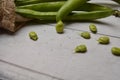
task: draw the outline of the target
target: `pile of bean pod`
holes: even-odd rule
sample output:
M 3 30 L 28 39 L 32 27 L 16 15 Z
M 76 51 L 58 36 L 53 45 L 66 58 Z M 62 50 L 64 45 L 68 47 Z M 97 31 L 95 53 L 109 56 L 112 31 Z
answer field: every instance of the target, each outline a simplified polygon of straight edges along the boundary
M 56 25 L 56 32 L 59 33 L 63 33 L 64 31 L 64 23 L 62 22 L 67 21 L 80 21 L 85 20 L 83 21 L 88 20 L 86 21 L 90 20 L 94 20 L 107 17 L 112 15 L 119 16 L 120 16 L 120 12 L 109 7 L 88 2 L 91 0 L 15 0 L 16 8 L 16 13 L 22 15 L 24 17 L 32 19 L 45 20 L 55 20 L 57 22 Z M 112 0 L 118 3 L 119 4 L 120 4 L 120 0 Z

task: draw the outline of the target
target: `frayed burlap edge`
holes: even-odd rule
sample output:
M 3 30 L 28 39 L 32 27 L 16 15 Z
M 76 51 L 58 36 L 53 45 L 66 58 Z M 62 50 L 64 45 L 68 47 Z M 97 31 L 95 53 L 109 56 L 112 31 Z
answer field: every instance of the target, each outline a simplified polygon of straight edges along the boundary
M 26 22 L 27 21 L 31 20 L 30 19 L 24 18 L 21 16 L 16 14 L 15 11 L 15 5 L 14 0 L 0 0 L 0 27 L 12 32 L 15 32 L 16 31 L 23 26 Z M 19 20 L 20 22 L 19 23 L 17 22 L 16 24 L 16 18 L 18 22 Z

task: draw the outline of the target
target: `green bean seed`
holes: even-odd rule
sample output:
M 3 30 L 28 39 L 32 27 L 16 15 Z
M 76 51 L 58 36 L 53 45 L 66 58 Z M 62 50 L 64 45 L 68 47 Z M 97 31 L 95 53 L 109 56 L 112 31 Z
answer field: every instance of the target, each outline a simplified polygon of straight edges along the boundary
M 101 44 L 109 44 L 110 42 L 110 41 L 109 37 L 105 36 L 100 37 L 97 41 Z
M 90 24 L 89 27 L 90 31 L 94 33 L 97 33 L 97 28 L 94 24 Z
M 88 50 L 87 49 L 86 45 L 82 45 L 84 44 L 80 45 L 75 48 L 75 52 L 78 53 L 84 53 Z
M 63 33 L 63 31 L 64 25 L 62 21 L 59 21 L 56 25 L 56 29 L 57 33 Z
M 35 41 L 38 40 L 38 36 L 37 36 L 36 32 L 33 32 L 33 31 L 29 33 L 29 37 L 33 40 Z
M 112 54 L 117 55 L 115 56 L 120 56 L 120 48 L 116 47 L 112 47 L 111 50 Z
M 82 35 L 80 36 L 86 39 L 90 39 L 91 37 L 90 33 L 88 32 L 83 32 L 79 35 Z

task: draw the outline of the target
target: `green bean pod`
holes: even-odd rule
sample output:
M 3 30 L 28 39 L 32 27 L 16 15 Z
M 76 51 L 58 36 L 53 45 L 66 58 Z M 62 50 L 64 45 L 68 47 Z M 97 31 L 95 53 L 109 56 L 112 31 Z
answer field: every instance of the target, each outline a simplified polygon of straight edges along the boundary
M 18 6 L 17 8 L 22 9 L 29 9 L 37 11 L 45 12 L 54 11 L 58 11 L 59 10 L 61 6 L 63 6 L 66 1 L 60 1 L 58 2 L 50 2 L 40 3 L 27 5 L 22 6 Z
M 65 31 L 58 31 L 59 29 L 60 28 L 65 26 L 58 26 L 59 22 L 60 22 L 71 12 L 79 7 L 79 5 L 81 5 L 87 2 L 87 0 L 68 0 L 59 10 L 56 16 L 56 22 L 57 20 L 56 28 L 56 32 L 59 33 L 63 33 Z
M 83 12 L 79 11 L 75 12 L 73 12 L 67 16 L 62 20 L 66 21 L 74 21 L 89 20 L 93 20 L 107 17 L 113 14 L 113 10 L 108 8 L 108 10 L 98 11 Z M 26 9 L 16 9 L 16 13 L 17 13 L 25 17 L 33 19 L 48 20 L 56 20 L 56 18 L 57 12 L 42 12 Z
M 62 1 L 67 1 L 65 0 L 15 0 L 15 4 L 18 6 L 23 5 L 33 4 L 45 2 L 49 2 Z
M 60 21 L 61 20 L 66 16 L 72 11 L 78 8 L 79 6 L 80 5 L 81 5 L 87 2 L 87 0 L 68 0 L 59 10 L 56 16 L 56 21 Z
M 64 5 L 66 1 L 61 1 L 57 2 L 50 2 L 40 3 L 27 5 L 21 6 L 16 7 L 19 9 L 31 9 L 32 10 L 44 12 L 57 11 Z M 105 10 L 109 8 L 107 7 L 106 7 L 99 5 L 91 3 L 86 3 L 82 5 L 78 5 L 80 6 L 74 10 L 77 11 L 96 11 Z

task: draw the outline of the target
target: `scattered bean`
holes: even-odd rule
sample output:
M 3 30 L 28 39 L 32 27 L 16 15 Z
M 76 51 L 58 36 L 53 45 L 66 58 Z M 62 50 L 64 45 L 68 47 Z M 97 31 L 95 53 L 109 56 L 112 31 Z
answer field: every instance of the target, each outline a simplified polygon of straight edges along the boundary
M 97 28 L 94 24 L 90 24 L 89 27 L 90 31 L 94 33 L 97 33 Z
M 56 25 L 56 29 L 57 33 L 63 33 L 64 25 L 62 21 L 59 21 Z
M 90 39 L 91 37 L 90 33 L 88 32 L 83 32 L 81 33 L 81 37 L 82 37 L 86 39 Z
M 36 32 L 33 32 L 33 31 L 29 33 L 29 37 L 33 40 L 35 41 L 38 40 L 38 36 L 37 36 Z
M 76 53 L 84 53 L 88 50 L 87 49 L 86 45 L 80 45 L 76 47 L 75 50 Z
M 112 47 L 111 50 L 112 54 L 117 55 L 115 56 L 120 56 L 120 48 L 116 47 Z
M 109 37 L 105 36 L 100 37 L 97 41 L 101 44 L 109 44 L 110 42 L 110 41 Z

